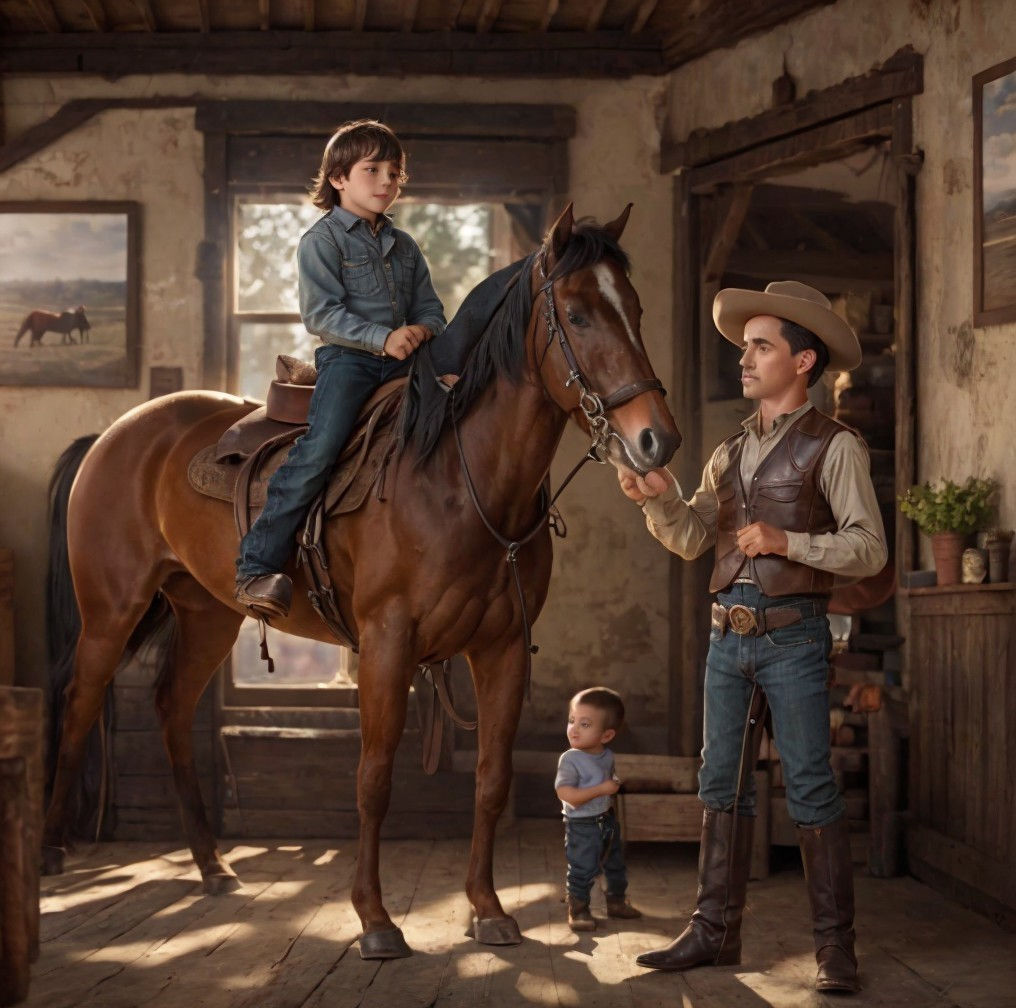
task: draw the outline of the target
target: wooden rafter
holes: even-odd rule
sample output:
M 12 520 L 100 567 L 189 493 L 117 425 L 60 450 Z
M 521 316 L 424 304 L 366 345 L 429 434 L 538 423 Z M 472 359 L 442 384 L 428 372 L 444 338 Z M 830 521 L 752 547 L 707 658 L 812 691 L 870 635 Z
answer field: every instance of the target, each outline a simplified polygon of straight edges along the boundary
M 313 32 L 315 29 L 315 0 L 304 0 L 302 5 L 304 28 L 305 32 Z
M 31 4 L 43 26 L 47 32 L 58 33 L 62 31 L 62 27 L 54 7 L 51 0 L 31 0 Z
M 732 46 L 740 40 L 760 33 L 791 20 L 812 9 L 831 4 L 836 0 L 768 0 L 764 3 L 746 3 L 742 0 L 713 0 L 703 5 L 700 15 L 682 17 L 677 23 L 677 27 L 664 37 L 664 53 L 667 66 L 674 67 L 690 61 L 720 46 Z
M 560 0 L 545 0 L 545 8 L 537 28 L 538 31 L 542 32 L 547 30 L 560 5 Z
M 259 0 L 260 30 L 265 31 L 269 30 L 271 26 L 270 0 Z
M 475 31 L 480 34 L 485 33 L 493 26 L 499 16 L 504 0 L 483 0 L 481 8 L 476 21 Z
M 367 11 L 367 0 L 356 0 L 354 8 L 354 12 L 352 26 L 352 30 L 361 33 L 364 29 Z
M 203 33 L 210 33 L 211 27 L 208 4 L 208 0 L 196 0 L 198 9 L 200 30 Z
M 630 14 L 625 26 L 626 31 L 632 34 L 642 31 L 658 5 L 658 0 L 642 0 L 631 14 Z
M 586 20 L 585 29 L 588 33 L 599 29 L 602 18 L 607 5 L 608 0 L 593 0 L 589 8 Z
M 147 31 L 153 33 L 159 29 L 149 0 L 135 0 L 135 4 L 140 14 Z
M 97 32 L 104 32 L 108 30 L 108 19 L 101 0 L 82 0 L 82 1 Z
M 404 32 L 411 32 L 415 25 L 419 4 L 419 0 L 403 0 L 401 19 L 401 30 Z

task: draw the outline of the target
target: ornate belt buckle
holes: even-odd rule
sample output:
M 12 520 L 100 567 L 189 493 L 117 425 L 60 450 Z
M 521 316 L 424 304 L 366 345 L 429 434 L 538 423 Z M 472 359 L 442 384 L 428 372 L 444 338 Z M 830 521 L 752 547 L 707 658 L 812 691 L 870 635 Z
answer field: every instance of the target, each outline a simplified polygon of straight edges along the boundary
M 747 635 L 757 631 L 758 625 L 754 611 L 749 607 L 742 605 L 734 605 L 728 609 L 728 621 L 731 630 L 739 635 Z

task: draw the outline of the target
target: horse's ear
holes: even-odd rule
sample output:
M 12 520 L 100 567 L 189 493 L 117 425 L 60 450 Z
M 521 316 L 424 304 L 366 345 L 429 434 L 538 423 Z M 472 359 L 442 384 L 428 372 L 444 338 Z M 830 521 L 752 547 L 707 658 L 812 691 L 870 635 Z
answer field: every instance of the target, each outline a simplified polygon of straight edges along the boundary
M 620 215 L 615 220 L 604 225 L 604 229 L 615 241 L 619 241 L 622 234 L 626 226 L 633 204 L 629 202 Z
M 551 229 L 550 238 L 550 251 L 554 260 L 559 259 L 572 235 L 574 221 L 573 210 L 573 204 L 569 203 Z

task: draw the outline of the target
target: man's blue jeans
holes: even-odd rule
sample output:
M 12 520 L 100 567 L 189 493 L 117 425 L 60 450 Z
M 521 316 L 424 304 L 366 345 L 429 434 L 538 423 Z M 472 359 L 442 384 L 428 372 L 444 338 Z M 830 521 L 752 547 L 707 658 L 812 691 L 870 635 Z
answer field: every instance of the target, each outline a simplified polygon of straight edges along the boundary
M 760 635 L 738 635 L 729 630 L 722 636 L 712 627 L 706 668 L 703 764 L 699 774 L 699 795 L 704 804 L 720 812 L 733 810 L 742 742 L 753 684 L 757 682 L 766 694 L 772 717 L 775 744 L 780 754 L 790 816 L 797 824 L 810 827 L 827 825 L 841 818 L 846 809 L 830 765 L 830 737 L 828 692 L 831 639 L 824 599 L 813 597 L 766 597 L 755 586 L 734 584 L 729 591 L 716 596 L 723 606 L 744 605 L 754 609 L 789 606 L 802 608 L 809 615 L 799 623 Z M 736 809 L 741 815 L 755 815 L 754 778 L 750 776 L 745 790 Z
M 569 895 L 582 902 L 588 902 L 595 879 L 602 871 L 606 881 L 606 891 L 612 896 L 623 896 L 627 889 L 627 879 L 621 844 L 620 826 L 613 812 L 601 816 L 565 817 L 565 842 L 567 865 L 566 888 Z
M 371 394 L 383 383 L 407 374 L 412 358 L 403 361 L 327 344 L 315 349 L 315 363 L 318 374 L 308 413 L 309 430 L 297 440 L 286 461 L 269 479 L 265 507 L 241 542 L 237 573 L 242 577 L 280 572 L 294 551 L 296 534 L 312 501 L 323 487 L 338 456 L 352 432 L 358 413 Z

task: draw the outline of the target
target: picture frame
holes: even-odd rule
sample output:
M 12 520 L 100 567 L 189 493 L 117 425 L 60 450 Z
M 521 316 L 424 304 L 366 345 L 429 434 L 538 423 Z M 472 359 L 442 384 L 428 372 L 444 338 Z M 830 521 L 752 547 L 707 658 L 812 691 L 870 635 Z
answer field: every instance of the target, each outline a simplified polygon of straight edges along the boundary
M 1016 321 L 1016 57 L 978 73 L 973 78 L 974 143 L 974 325 L 980 326 Z
M 139 249 L 140 207 L 132 202 L 89 201 L 85 202 L 0 202 L 0 386 L 137 387 L 139 383 Z

